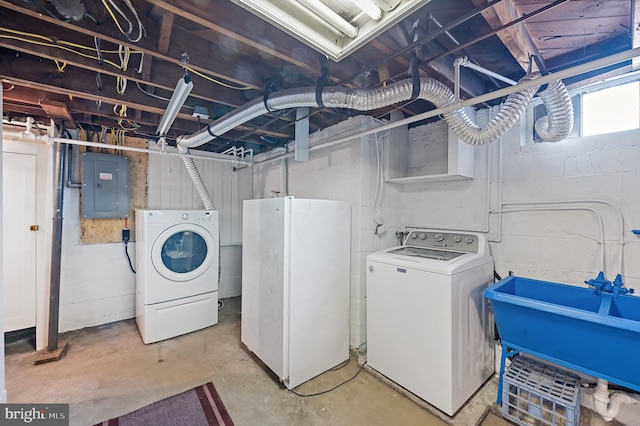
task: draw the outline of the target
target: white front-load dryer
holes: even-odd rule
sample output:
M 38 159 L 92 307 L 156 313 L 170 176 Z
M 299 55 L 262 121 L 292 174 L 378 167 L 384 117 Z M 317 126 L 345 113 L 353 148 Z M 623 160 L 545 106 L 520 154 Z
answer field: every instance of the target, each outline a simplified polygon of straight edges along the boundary
M 156 342 L 214 325 L 218 322 L 219 223 L 217 211 L 189 210 L 138 210 L 136 212 L 136 320 L 144 343 Z

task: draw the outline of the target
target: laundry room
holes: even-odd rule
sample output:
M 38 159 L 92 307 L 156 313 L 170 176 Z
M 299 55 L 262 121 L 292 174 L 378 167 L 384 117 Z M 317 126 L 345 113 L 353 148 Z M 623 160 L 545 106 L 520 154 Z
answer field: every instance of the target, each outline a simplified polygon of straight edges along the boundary
M 184 5 L 159 0 L 51 2 L 9 0 L 0 6 L 0 78 L 2 82 L 3 293 L 4 363 L 0 369 L 0 400 L 7 416 L 42 410 L 70 425 L 127 424 L 323 425 L 327 424 L 524 425 L 635 425 L 640 417 L 640 376 L 632 358 L 638 352 L 640 271 L 640 75 L 636 71 L 639 7 L 631 0 L 592 2 L 496 0 L 417 1 L 401 0 L 297 1 L 290 11 L 278 9 L 279 2 L 240 0 Z M 341 51 L 319 31 L 286 24 L 297 12 L 316 25 L 339 17 L 328 34 L 342 33 Z M 576 24 L 580 20 L 603 28 L 599 36 Z M 545 387 L 549 381 L 562 388 L 562 398 Z M 571 43 L 557 32 L 575 32 Z

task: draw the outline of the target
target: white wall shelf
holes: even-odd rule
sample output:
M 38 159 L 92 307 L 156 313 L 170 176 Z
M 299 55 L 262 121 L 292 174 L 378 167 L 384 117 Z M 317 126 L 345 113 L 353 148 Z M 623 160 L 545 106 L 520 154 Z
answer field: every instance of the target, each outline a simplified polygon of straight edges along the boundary
M 441 153 L 430 156 L 428 152 L 425 161 L 433 164 L 418 169 L 418 172 L 425 170 L 446 170 L 446 173 L 420 173 L 417 175 L 409 175 L 416 172 L 415 166 L 412 170 L 407 163 L 401 166 L 396 162 L 395 167 L 389 168 L 388 177 L 385 182 L 401 185 L 420 184 L 473 179 L 475 176 L 475 146 L 467 144 L 460 140 L 447 125 L 447 132 L 442 134 L 442 142 L 430 143 L 427 148 L 409 146 L 407 152 L 407 157 L 412 156 L 412 150 L 419 149 L 426 149 Z M 436 145 L 440 145 L 443 150 L 438 150 Z M 446 143 L 446 147 L 441 146 Z

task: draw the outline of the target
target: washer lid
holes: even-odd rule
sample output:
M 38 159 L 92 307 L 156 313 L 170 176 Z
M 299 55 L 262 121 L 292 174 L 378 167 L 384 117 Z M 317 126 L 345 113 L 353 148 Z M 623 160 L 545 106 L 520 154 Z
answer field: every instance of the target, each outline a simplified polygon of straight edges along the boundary
M 405 246 L 387 251 L 387 253 L 392 254 L 436 260 L 448 261 L 468 253 L 461 252 L 442 250 L 430 248 Z
M 205 228 L 194 224 L 180 224 L 168 228 L 160 234 L 153 244 L 151 256 L 153 265 L 158 273 L 169 280 L 182 282 L 192 280 L 204 273 L 214 261 L 217 247 L 215 240 Z

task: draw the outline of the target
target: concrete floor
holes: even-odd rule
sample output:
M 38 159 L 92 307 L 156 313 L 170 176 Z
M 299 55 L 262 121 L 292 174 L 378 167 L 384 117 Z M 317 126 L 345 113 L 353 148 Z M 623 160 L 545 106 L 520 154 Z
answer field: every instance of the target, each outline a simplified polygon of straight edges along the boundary
M 21 340 L 5 345 L 6 386 L 10 403 L 70 403 L 70 425 L 87 426 L 133 411 L 155 401 L 184 391 L 209 381 L 213 382 L 236 425 L 284 426 L 345 425 L 445 425 L 474 426 L 489 405 L 495 408 L 496 378 L 492 378 L 455 417 L 451 418 L 415 397 L 407 397 L 366 366 L 355 379 L 333 391 L 319 396 L 304 398 L 296 395 L 284 388 L 267 368 L 240 343 L 240 298 L 224 299 L 225 306 L 219 313 L 219 324 L 209 328 L 154 344 L 144 345 L 140 337 L 134 319 L 66 333 L 60 338 L 70 343 L 68 352 L 61 361 L 34 366 L 37 355 L 29 341 Z M 341 369 L 327 372 L 296 388 L 296 392 L 309 394 L 328 389 L 356 374 L 359 368 L 353 356 L 348 365 Z

